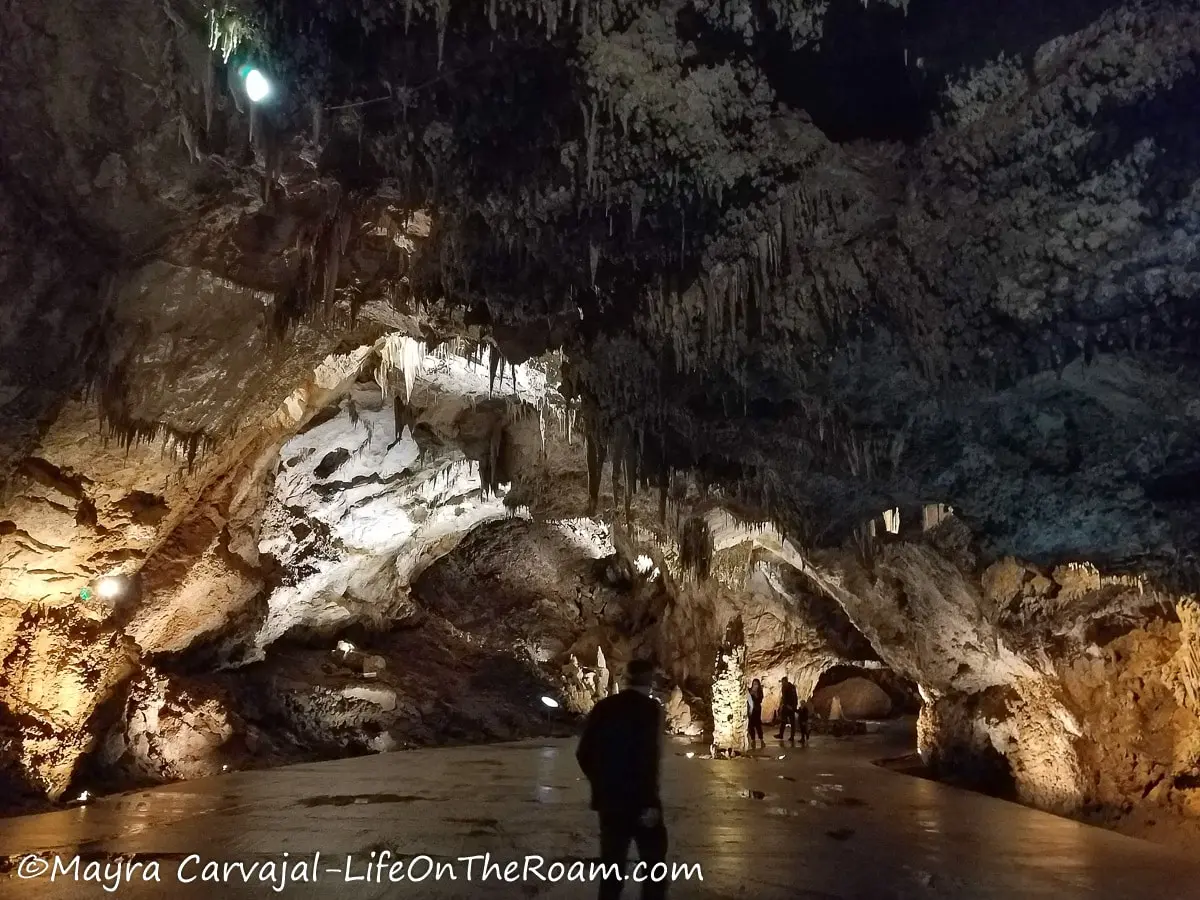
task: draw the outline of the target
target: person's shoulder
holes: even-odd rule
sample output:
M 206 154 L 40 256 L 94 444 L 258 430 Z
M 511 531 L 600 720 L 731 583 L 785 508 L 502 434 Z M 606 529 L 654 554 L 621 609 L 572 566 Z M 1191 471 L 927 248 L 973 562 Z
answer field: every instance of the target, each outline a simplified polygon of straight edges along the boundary
M 624 695 L 621 693 L 609 695 L 597 701 L 592 708 L 589 715 L 598 718 L 603 718 L 612 713 L 620 709 L 625 702 L 619 699 Z

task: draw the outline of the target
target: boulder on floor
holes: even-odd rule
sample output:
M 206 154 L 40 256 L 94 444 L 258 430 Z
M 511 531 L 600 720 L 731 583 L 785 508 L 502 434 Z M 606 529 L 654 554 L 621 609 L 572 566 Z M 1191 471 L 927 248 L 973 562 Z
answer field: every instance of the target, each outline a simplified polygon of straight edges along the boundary
M 842 718 L 856 720 L 886 718 L 892 711 L 892 702 L 888 694 L 873 682 L 867 679 L 854 677 L 834 685 L 818 689 L 814 694 L 812 700 L 813 709 L 820 715 L 829 719 L 836 700 L 840 708 Z

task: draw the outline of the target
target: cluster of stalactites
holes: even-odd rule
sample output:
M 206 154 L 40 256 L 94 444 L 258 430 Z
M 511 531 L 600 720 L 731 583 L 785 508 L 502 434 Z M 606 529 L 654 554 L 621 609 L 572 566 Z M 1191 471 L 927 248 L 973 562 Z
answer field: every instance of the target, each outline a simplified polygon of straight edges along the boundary
M 668 498 L 672 473 L 661 447 L 657 453 L 648 453 L 646 444 L 647 430 L 644 425 L 621 422 L 606 431 L 599 422 L 600 416 L 594 412 L 588 416 L 585 406 L 585 431 L 589 492 L 589 515 L 594 515 L 598 510 L 605 463 L 611 460 L 610 470 L 613 501 L 619 508 L 623 508 L 626 519 L 630 518 L 633 497 L 640 491 L 657 488 L 659 495 L 659 521 L 665 523 L 667 518 Z
M 318 310 L 328 322 L 332 317 L 341 269 L 341 263 L 346 253 L 358 213 L 346 197 L 338 195 L 322 217 L 307 221 L 297 232 L 293 248 L 299 258 L 298 271 L 290 289 L 275 305 L 272 312 L 275 333 L 282 335 L 295 322 L 312 316 Z
M 507 18 L 524 17 L 544 28 L 547 39 L 553 38 L 561 28 L 571 25 L 578 27 L 582 34 L 590 34 L 596 27 L 606 31 L 615 20 L 618 7 L 622 5 L 618 0 L 486 0 L 488 21 L 493 30 L 501 28 L 501 16 Z M 415 15 L 432 15 L 437 32 L 438 67 L 443 63 L 445 38 L 449 24 L 452 0 L 433 0 L 429 3 L 419 3 L 415 0 L 403 0 L 403 18 L 405 30 L 410 28 Z M 461 7 L 474 11 L 479 7 L 460 3 Z
M 1066 564 L 1065 568 L 1069 571 L 1082 574 L 1094 581 L 1095 585 L 1102 588 L 1106 587 L 1135 588 L 1144 593 L 1148 583 L 1147 577 L 1140 574 L 1104 574 L 1093 564 L 1089 562 L 1072 562 Z
M 670 346 L 677 367 L 685 373 L 717 365 L 737 374 L 746 359 L 756 331 L 769 328 L 777 335 L 799 334 L 811 337 L 807 351 L 815 354 L 819 345 L 844 333 L 867 299 L 865 281 L 860 291 L 851 278 L 849 289 L 829 287 L 820 272 L 807 272 L 802 256 L 803 248 L 835 225 L 844 213 L 843 204 L 827 190 L 811 189 L 802 182 L 797 188 L 783 191 L 765 206 L 759 228 L 746 237 L 741 257 L 707 264 L 698 281 L 686 287 L 667 274 L 646 292 L 647 326 L 651 334 Z M 794 275 L 802 272 L 812 285 L 803 308 L 791 301 Z
M 223 62 L 227 62 L 231 56 L 247 35 L 247 29 L 243 20 L 237 15 L 224 10 L 219 11 L 215 8 L 211 8 L 207 15 L 209 22 L 209 49 L 213 51 L 220 51 Z
M 127 452 L 132 448 L 161 442 L 161 453 L 170 453 L 185 461 L 189 472 L 193 471 L 197 458 L 215 448 L 217 441 L 201 430 L 186 432 L 160 422 L 118 421 L 103 416 L 101 424 L 101 438 L 104 443 L 115 442 Z
M 399 334 L 391 334 L 382 339 L 377 346 L 379 362 L 375 375 L 385 401 L 393 397 L 392 380 L 392 372 L 400 372 L 404 387 L 404 399 L 406 404 L 410 403 L 413 389 L 418 376 L 423 369 L 426 351 L 424 342 Z

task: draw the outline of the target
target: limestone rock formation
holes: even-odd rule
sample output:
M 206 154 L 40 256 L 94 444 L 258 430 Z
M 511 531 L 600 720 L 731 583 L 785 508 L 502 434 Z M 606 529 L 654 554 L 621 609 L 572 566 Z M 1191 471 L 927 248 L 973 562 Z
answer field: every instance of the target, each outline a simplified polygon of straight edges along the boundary
M 890 697 L 872 681 L 862 678 L 850 678 L 837 684 L 818 689 L 813 695 L 811 702 L 813 711 L 827 718 L 832 718 L 831 709 L 834 703 L 838 704 L 840 717 L 853 720 L 883 719 L 892 712 L 893 705 Z
M 664 705 L 667 729 L 671 734 L 684 737 L 698 738 L 704 735 L 707 731 L 701 698 L 687 697 L 679 686 L 674 686 Z
M 55 800 L 69 788 L 78 763 L 94 744 L 96 732 L 103 727 L 103 707 L 133 672 L 137 661 L 136 647 L 124 635 L 76 606 L 36 606 L 27 607 L 3 624 L 7 642 L 0 645 L 0 732 L 4 737 L 0 763 L 7 771 L 6 780 L 29 786 Z
M 712 683 L 711 707 L 713 718 L 713 753 L 728 753 L 744 749 L 746 745 L 748 715 L 746 705 L 746 692 L 747 680 L 745 667 L 746 651 L 743 624 L 739 618 L 735 618 L 729 625 L 719 648 Z
M 245 765 L 249 755 L 245 742 L 245 725 L 234 710 L 236 702 L 227 690 L 223 690 L 209 681 L 164 675 L 147 666 L 133 681 L 126 696 L 123 717 L 111 731 L 99 752 L 100 762 L 114 772 L 145 782 L 160 782 L 205 777 Z

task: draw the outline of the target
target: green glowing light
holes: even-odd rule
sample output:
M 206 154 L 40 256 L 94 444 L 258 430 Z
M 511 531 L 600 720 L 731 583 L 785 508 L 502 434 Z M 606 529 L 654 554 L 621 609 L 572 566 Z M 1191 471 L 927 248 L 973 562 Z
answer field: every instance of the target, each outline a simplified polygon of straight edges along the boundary
M 79 595 L 81 600 L 85 601 L 89 601 L 93 598 L 93 593 L 91 589 L 85 587 L 80 591 Z

